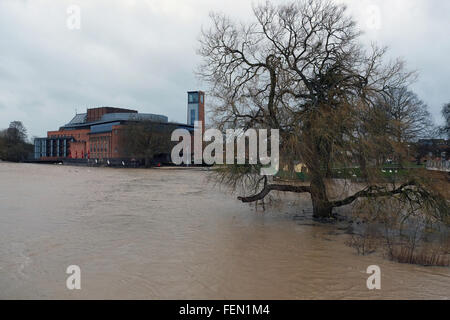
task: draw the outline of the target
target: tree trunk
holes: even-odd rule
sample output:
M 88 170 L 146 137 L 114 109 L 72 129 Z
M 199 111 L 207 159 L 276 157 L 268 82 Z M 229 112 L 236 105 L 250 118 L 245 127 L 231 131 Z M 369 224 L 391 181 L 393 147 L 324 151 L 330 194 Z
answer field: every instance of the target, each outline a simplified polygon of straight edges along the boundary
M 368 179 L 367 165 L 366 158 L 361 152 L 359 156 L 359 161 L 361 174 L 361 178 L 365 179 L 363 180 L 365 181 L 369 180 Z
M 311 195 L 313 207 L 313 217 L 319 219 L 329 218 L 332 217 L 332 207 L 329 201 L 327 196 L 326 189 L 324 181 L 319 177 L 315 177 L 317 178 L 312 178 L 311 183 Z
M 144 166 L 147 168 L 149 168 L 151 163 L 150 160 L 151 159 L 147 156 L 146 155 L 144 162 Z

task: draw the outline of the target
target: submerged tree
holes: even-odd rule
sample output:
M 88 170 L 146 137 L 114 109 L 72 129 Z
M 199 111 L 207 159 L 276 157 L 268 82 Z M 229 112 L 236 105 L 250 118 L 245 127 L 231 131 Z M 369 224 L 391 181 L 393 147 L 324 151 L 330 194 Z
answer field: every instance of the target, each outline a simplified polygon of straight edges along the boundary
M 311 194 L 314 217 L 323 218 L 331 217 L 333 208 L 347 205 L 362 197 L 386 197 L 407 195 L 413 200 L 418 200 L 424 194 L 416 179 L 407 180 L 398 185 L 378 184 L 383 161 L 380 156 L 396 152 L 394 135 L 388 134 L 393 125 L 392 118 L 385 116 L 387 112 L 394 112 L 393 104 L 387 103 L 380 109 L 380 102 L 395 98 L 394 92 L 408 86 L 415 76 L 413 72 L 406 71 L 402 60 L 385 62 L 386 49 L 373 45 L 367 52 L 358 40 L 360 34 L 351 18 L 347 16 L 345 7 L 329 1 L 309 0 L 274 6 L 268 2 L 253 8 L 255 22 L 247 24 L 238 24 L 222 14 L 211 14 L 212 27 L 202 32 L 199 53 L 204 60 L 199 69 L 199 75 L 211 85 L 211 93 L 214 99 L 214 118 L 218 127 L 222 129 L 230 125 L 246 129 L 251 128 L 280 129 L 280 166 L 292 172 L 295 164 L 301 161 L 307 167 L 311 185 L 304 186 L 272 183 L 267 178 L 258 176 L 258 166 L 229 166 L 220 172 L 223 180 L 235 186 L 241 182 L 256 194 L 238 198 L 245 203 L 261 200 L 273 190 Z M 334 167 L 359 166 L 368 184 L 364 190 L 343 199 L 330 200 L 327 190 L 326 183 Z

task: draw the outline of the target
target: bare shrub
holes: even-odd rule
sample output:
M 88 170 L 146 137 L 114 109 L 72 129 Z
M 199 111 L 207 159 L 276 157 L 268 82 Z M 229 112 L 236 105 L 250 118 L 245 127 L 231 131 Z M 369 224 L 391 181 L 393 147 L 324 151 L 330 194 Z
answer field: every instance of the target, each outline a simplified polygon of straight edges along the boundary
M 380 244 L 380 238 L 373 234 L 365 233 L 360 235 L 358 234 L 353 234 L 347 242 L 346 240 L 346 245 L 355 249 L 356 250 L 358 255 L 366 255 L 374 253 L 376 251 Z
M 408 245 L 400 244 L 393 247 L 389 254 L 389 259 L 401 263 L 405 263 L 421 265 L 428 266 L 441 266 L 446 267 L 450 266 L 450 256 L 442 250 L 442 248 L 436 244 L 432 246 L 424 246 L 419 249 Z
M 365 229 L 358 235 L 353 235 L 347 244 L 357 250 L 358 254 L 365 255 L 373 252 L 379 247 L 383 246 L 385 258 L 396 262 L 430 266 L 450 266 L 450 236 L 448 226 L 437 219 L 424 214 L 421 207 L 415 207 L 405 202 L 393 198 L 387 199 L 367 200 L 358 202 L 353 211 L 356 218 L 363 222 Z

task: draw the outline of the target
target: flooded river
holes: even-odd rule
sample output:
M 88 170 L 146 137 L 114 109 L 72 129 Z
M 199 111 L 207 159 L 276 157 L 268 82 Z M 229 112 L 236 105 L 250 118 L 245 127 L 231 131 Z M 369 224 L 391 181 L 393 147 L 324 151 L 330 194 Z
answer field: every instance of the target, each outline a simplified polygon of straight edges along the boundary
M 291 197 L 286 206 L 270 208 L 263 212 L 252 205 L 240 203 L 232 193 L 208 182 L 208 171 L 179 169 L 120 169 L 0 163 L 0 299 L 60 298 L 65 299 L 296 299 L 433 299 L 450 299 L 450 268 L 424 267 L 394 263 L 386 260 L 381 255 L 357 256 L 354 250 L 343 243 L 349 238 L 337 225 L 316 225 L 301 211 L 309 212 L 307 198 L 293 203 Z M 77 264 L 81 269 L 81 290 L 67 290 L 66 285 L 66 267 Z M 381 290 L 369 291 L 366 286 L 368 265 L 378 265 L 381 269 Z

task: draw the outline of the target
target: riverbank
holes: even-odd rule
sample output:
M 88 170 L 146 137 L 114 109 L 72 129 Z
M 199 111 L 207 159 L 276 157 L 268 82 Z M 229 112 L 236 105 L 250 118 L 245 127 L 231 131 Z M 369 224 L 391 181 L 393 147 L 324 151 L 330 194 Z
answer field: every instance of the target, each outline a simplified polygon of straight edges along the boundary
M 142 170 L 2 163 L 0 168 L 0 298 L 89 299 L 361 299 L 448 299 L 450 290 L 450 269 L 440 267 L 426 267 L 390 262 L 378 254 L 359 256 L 344 243 L 348 240 L 346 225 L 326 225 L 311 220 L 309 196 L 286 195 L 284 203 L 275 203 L 264 211 L 257 207 L 241 203 L 227 189 L 208 182 L 209 172 L 201 170 L 169 169 Z M 81 291 L 66 290 L 66 267 L 73 264 L 81 266 Z M 382 290 L 369 291 L 366 286 L 368 265 L 379 265 L 382 273 Z

